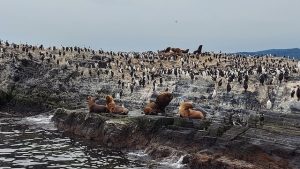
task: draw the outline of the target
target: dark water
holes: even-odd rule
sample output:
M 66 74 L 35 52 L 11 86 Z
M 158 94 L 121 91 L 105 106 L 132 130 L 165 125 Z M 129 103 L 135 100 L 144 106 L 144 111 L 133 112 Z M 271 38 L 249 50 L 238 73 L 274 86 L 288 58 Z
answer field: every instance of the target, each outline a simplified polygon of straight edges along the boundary
M 142 152 L 125 152 L 101 147 L 95 143 L 73 138 L 71 138 L 56 130 L 52 122 L 50 122 L 51 116 L 38 116 L 22 119 L 0 119 L 0 169 L 13 168 L 35 168 L 39 169 L 48 168 L 104 168 L 102 169 L 109 168 L 178 168 L 182 167 L 176 163 L 170 165 L 167 161 L 158 163 L 151 160 L 147 155 Z

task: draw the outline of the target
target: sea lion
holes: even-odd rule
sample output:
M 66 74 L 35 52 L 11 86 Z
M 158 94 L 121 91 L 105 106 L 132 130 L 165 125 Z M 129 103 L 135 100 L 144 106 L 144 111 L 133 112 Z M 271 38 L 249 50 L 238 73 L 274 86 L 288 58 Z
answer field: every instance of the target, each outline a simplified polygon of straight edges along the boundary
M 128 114 L 129 110 L 126 108 L 125 107 L 116 105 L 113 111 L 113 113 L 117 114 L 126 115 Z
M 104 105 L 100 105 L 96 104 L 95 99 L 96 101 L 96 98 L 89 96 L 88 95 L 87 100 L 88 108 L 90 113 L 107 113 L 108 111 L 107 107 Z
M 158 106 L 155 102 L 150 100 L 150 102 L 146 105 L 144 109 L 144 113 L 147 115 L 157 115 L 158 114 L 158 110 L 159 110 Z
M 193 107 L 192 103 L 186 102 L 182 102 L 179 107 L 179 111 L 180 117 L 187 118 L 200 119 L 204 119 L 205 117 L 205 113 L 204 113 L 201 111 L 200 111 L 193 109 Z
M 173 95 L 171 93 L 167 92 L 162 92 L 164 93 L 159 94 L 157 97 L 155 102 L 158 107 L 158 109 L 162 111 L 163 112 L 165 111 L 165 107 L 169 105 L 169 104 L 172 100 L 173 99 Z
M 197 50 L 192 53 L 195 54 L 201 54 L 202 53 L 202 49 L 203 45 L 200 45 Z
M 150 102 L 146 105 L 144 109 L 144 113 L 147 115 L 157 115 L 159 113 L 165 113 L 165 107 L 169 105 L 169 104 L 173 98 L 172 94 L 167 92 L 163 92 L 157 96 L 155 101 L 150 100 Z
M 116 106 L 116 105 L 114 101 L 112 96 L 108 95 L 107 97 L 106 95 L 106 106 L 109 112 L 112 113 L 113 113 Z
M 171 53 L 180 54 L 184 53 L 188 53 L 189 51 L 189 49 L 184 50 L 179 48 L 175 48 L 167 47 L 166 49 L 158 52 L 159 53 L 166 53 L 164 54 Z
M 106 95 L 106 106 L 108 110 L 108 112 L 112 113 L 117 114 L 127 115 L 129 111 L 128 109 L 122 106 L 115 105 L 117 104 L 114 101 L 112 96 L 108 95 L 107 97 Z

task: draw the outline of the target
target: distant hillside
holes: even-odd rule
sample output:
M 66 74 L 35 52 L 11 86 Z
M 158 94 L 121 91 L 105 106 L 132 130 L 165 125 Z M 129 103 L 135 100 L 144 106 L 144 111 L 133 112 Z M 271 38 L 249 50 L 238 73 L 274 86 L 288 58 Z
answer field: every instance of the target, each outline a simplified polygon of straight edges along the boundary
M 262 51 L 252 52 L 239 52 L 240 54 L 251 55 L 263 55 L 270 54 L 278 56 L 287 56 L 294 57 L 299 59 L 300 57 L 300 49 L 298 48 L 294 48 L 290 49 L 271 49 Z

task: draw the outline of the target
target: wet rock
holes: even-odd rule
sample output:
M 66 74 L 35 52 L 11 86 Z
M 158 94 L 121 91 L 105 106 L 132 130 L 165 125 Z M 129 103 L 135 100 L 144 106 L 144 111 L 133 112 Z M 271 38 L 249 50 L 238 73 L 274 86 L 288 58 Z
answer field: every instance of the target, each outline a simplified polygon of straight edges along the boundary
M 294 101 L 290 102 L 290 108 L 292 111 L 296 111 L 300 112 L 300 102 L 298 101 Z
M 194 120 L 160 116 L 135 116 L 131 117 L 108 114 L 96 114 L 92 113 L 86 118 L 87 112 L 84 110 L 75 110 L 57 109 L 53 117 L 53 121 L 60 130 L 93 140 L 107 146 L 117 148 L 144 149 L 152 158 L 157 159 L 170 158 L 170 156 L 186 156 L 182 162 L 193 168 L 265 168 L 270 166 L 272 168 L 279 168 L 283 166 L 291 166 L 298 163 L 292 162 L 299 157 L 299 133 L 295 124 L 284 127 L 283 123 L 275 123 L 266 116 L 266 120 L 262 128 L 239 126 L 232 126 L 201 120 Z M 290 121 L 292 116 L 285 116 L 286 121 Z M 295 130 L 290 132 L 286 129 L 292 129 L 293 126 Z

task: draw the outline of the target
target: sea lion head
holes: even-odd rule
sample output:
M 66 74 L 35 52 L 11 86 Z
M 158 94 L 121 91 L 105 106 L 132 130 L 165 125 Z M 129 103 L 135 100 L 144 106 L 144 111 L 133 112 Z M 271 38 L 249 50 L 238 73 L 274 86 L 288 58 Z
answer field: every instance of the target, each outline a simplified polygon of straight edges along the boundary
M 114 101 L 112 96 L 108 95 L 107 97 L 106 95 L 106 103 L 108 104 Z
M 95 97 L 89 96 L 87 98 L 87 102 L 90 103 L 95 103 L 96 99 Z

